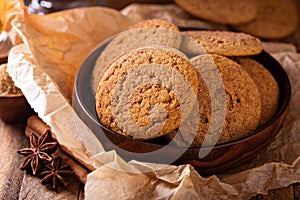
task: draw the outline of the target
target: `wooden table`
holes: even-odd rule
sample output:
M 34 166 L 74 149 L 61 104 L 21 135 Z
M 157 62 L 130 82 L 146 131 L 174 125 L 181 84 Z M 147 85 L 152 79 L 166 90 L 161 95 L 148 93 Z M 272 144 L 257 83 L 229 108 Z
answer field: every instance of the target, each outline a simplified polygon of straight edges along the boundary
M 52 191 L 47 188 L 39 183 L 40 179 L 27 174 L 20 170 L 19 167 L 23 161 L 24 157 L 18 154 L 17 150 L 29 146 L 29 139 L 25 135 L 25 130 L 26 122 L 10 124 L 4 122 L 0 119 L 0 147 L 2 154 L 0 158 L 0 199 L 2 200 L 11 199 L 9 200 L 20 199 L 28 200 L 37 199 L 50 199 L 54 200 L 59 199 L 84 199 L 83 193 L 83 189 L 84 185 L 74 178 L 70 178 L 68 181 L 70 184 L 65 188 L 61 188 L 57 191 Z
M 54 200 L 59 199 L 84 199 L 84 195 L 83 191 L 84 185 L 75 179 L 73 180 L 69 180 L 70 184 L 65 188 L 60 188 L 58 192 L 52 191 L 39 183 L 40 179 L 31 176 L 18 169 L 24 159 L 21 155 L 17 154 L 17 150 L 29 146 L 29 141 L 24 134 L 25 130 L 26 122 L 9 124 L 0 120 L 0 147 L 2 154 L 0 158 L 0 200 L 13 199 L 31 200 L 32 199 L 50 199 Z M 300 199 L 300 184 L 297 183 L 285 188 L 270 190 L 267 195 L 258 195 L 250 199 L 252 200 L 271 200 L 275 199 L 282 200 L 296 200 Z M 300 27 L 297 32 L 282 41 L 293 43 L 297 46 L 298 52 L 300 52 Z M 140 0 L 140 2 L 150 2 L 146 0 Z M 172 0 L 166 0 L 163 2 L 172 2 Z M 128 0 L 131 2 L 138 2 L 136 1 Z M 300 1 L 296 1 L 300 5 Z M 118 4 L 112 4 L 115 6 Z
M 83 194 L 84 185 L 75 179 L 67 180 L 70 184 L 66 187 L 60 187 L 58 191 L 52 191 L 39 183 L 40 179 L 27 174 L 20 170 L 19 167 L 25 158 L 18 154 L 17 155 L 17 150 L 29 146 L 29 139 L 24 135 L 26 122 L 10 124 L 4 122 L 0 119 L 0 147 L 3 154 L 0 158 L 0 199 L 4 200 L 8 199 L 12 200 L 17 199 L 27 200 L 38 199 L 50 199 L 54 200 L 59 199 L 68 199 L 72 200 L 77 199 L 84 199 L 84 192 Z M 295 200 L 300 199 L 300 184 L 293 184 L 288 187 L 272 190 L 269 191 L 268 195 L 258 195 L 250 199 L 252 200 L 271 200 L 275 199 L 282 200 Z

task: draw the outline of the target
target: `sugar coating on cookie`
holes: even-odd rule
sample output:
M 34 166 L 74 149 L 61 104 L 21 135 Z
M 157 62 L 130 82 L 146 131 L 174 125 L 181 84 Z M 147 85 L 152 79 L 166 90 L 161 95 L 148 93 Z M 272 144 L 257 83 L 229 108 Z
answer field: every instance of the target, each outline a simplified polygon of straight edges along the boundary
M 183 116 L 187 116 L 189 111 L 188 108 L 192 106 L 196 101 L 191 100 L 190 95 L 185 95 L 187 90 L 185 86 L 190 87 L 193 93 L 198 92 L 198 76 L 196 70 L 187 57 L 175 49 L 167 48 L 148 47 L 130 51 L 113 62 L 106 71 L 99 82 L 96 94 L 96 109 L 99 120 L 104 125 L 121 134 L 132 137 L 135 139 L 149 139 L 157 137 L 167 133 L 179 127 Z M 182 95 L 178 96 L 175 95 L 176 91 L 180 91 Z M 186 109 L 181 109 L 182 104 L 187 104 Z M 144 83 L 148 79 L 154 80 L 154 82 Z M 116 95 L 120 91 L 125 91 L 120 95 Z M 180 81 L 183 77 L 185 81 Z
M 235 61 L 241 65 L 249 74 L 255 82 L 260 93 L 262 108 L 260 124 L 262 126 L 274 116 L 277 110 L 279 98 L 279 89 L 278 85 L 276 81 L 270 72 L 262 65 L 256 61 L 250 58 L 246 58 L 240 57 L 241 58 L 236 58 Z
M 261 41 L 257 38 L 248 34 L 239 32 L 239 33 L 235 32 L 225 31 L 184 31 L 183 34 L 192 38 L 208 52 L 208 53 L 221 55 L 226 56 L 245 56 L 259 54 L 262 50 L 262 46 Z M 189 49 L 189 46 L 184 49 L 191 51 L 194 49 Z
M 257 11 L 257 7 L 255 1 L 251 0 L 193 0 L 175 0 L 175 3 L 189 13 L 196 17 L 217 23 L 224 24 L 234 25 L 235 24 L 241 24 L 249 22 L 255 18 Z

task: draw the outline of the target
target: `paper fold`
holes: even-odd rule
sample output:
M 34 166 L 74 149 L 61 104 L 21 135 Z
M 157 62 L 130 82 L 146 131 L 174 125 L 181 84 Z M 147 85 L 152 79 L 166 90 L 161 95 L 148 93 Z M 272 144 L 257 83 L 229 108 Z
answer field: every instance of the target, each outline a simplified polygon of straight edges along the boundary
M 117 11 L 106 8 L 95 7 L 77 9 L 41 16 L 27 14 L 16 17 L 12 24 L 23 40 L 24 44 L 16 45 L 9 54 L 8 71 L 15 82 L 16 86 L 20 87 L 30 104 L 46 124 L 50 126 L 60 144 L 66 147 L 72 153 L 74 157 L 95 170 L 88 175 L 85 187 L 85 199 L 92 199 L 242 199 L 246 199 L 259 193 L 264 194 L 270 189 L 288 186 L 290 184 L 300 181 L 300 141 L 299 137 L 300 129 L 300 109 L 297 105 L 300 100 L 300 54 L 293 52 L 293 46 L 289 48 L 283 47 L 288 51 L 280 52 L 280 43 L 269 49 L 278 49 L 279 52 L 273 50 L 272 55 L 281 63 L 287 72 L 291 81 L 293 91 L 290 110 L 283 128 L 269 146 L 262 150 L 254 159 L 223 174 L 206 177 L 201 177 L 195 169 L 190 165 L 175 166 L 133 161 L 127 163 L 113 151 L 105 152 L 101 144 L 90 130 L 77 116 L 71 105 L 71 97 L 75 75 L 81 64 L 95 46 L 105 39 L 125 29 L 134 22 Z

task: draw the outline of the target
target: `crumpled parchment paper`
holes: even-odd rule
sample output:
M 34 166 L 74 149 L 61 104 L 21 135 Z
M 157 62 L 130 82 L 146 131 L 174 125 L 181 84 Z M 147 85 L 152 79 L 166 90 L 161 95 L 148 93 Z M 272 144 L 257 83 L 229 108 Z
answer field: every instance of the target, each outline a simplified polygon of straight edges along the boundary
M 201 177 L 195 169 L 190 165 L 175 166 L 133 161 L 127 163 L 113 151 L 109 152 L 104 151 L 101 144 L 84 123 L 79 120 L 71 105 L 70 95 L 72 91 L 74 78 L 80 65 L 91 50 L 100 42 L 112 35 L 125 29 L 134 22 L 117 11 L 105 8 L 96 7 L 70 10 L 43 16 L 30 15 L 22 12 L 12 21 L 13 29 L 17 31 L 23 40 L 25 44 L 17 45 L 10 51 L 8 65 L 8 72 L 15 82 L 16 86 L 20 87 L 30 104 L 38 114 L 41 119 L 50 126 L 52 130 L 56 135 L 59 143 L 69 149 L 75 158 L 94 171 L 88 175 L 85 187 L 85 199 L 92 199 L 227 199 L 246 199 L 259 193 L 264 194 L 270 189 L 284 187 L 300 181 L 300 109 L 297 103 L 300 99 L 300 55 L 295 52 L 293 46 L 283 44 L 285 50 L 281 52 L 281 44 L 264 44 L 265 48 L 282 64 L 289 76 L 292 86 L 292 100 L 286 122 L 276 138 L 251 161 L 235 168 L 231 171 L 217 176 Z M 147 170 L 146 174 L 141 172 Z

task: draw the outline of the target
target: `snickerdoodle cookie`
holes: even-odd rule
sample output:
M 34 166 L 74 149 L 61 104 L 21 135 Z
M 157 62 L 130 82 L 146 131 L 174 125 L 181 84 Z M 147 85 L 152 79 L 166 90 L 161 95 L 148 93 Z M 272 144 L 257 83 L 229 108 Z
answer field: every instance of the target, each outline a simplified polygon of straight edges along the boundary
M 293 33 L 297 29 L 298 23 L 298 12 L 296 7 L 291 0 L 262 0 L 260 1 L 256 1 L 258 8 L 257 16 L 254 20 L 248 23 L 237 26 L 234 26 L 235 29 L 241 31 L 254 35 L 261 38 L 272 39 L 276 39 L 283 38 Z
M 184 31 L 183 34 L 190 37 L 196 41 L 200 45 L 209 53 L 221 55 L 226 56 L 243 56 L 259 54 L 262 50 L 262 46 L 261 41 L 257 38 L 245 33 L 238 32 L 222 31 Z M 184 50 L 189 51 L 194 51 L 188 46 L 184 47 Z
M 129 27 L 128 29 L 141 28 L 163 28 L 175 31 L 179 31 L 179 28 L 173 23 L 167 20 L 157 19 L 149 19 L 147 20 L 143 20 Z
M 154 20 L 152 21 L 144 21 L 140 22 L 129 30 L 120 33 L 113 38 L 101 53 L 99 57 L 96 62 L 91 83 L 92 88 L 95 92 L 99 79 L 98 78 L 102 76 L 109 64 L 119 57 L 131 50 L 138 48 L 150 46 L 161 46 L 174 48 L 178 50 L 181 44 L 182 38 L 181 34 L 176 26 L 170 22 L 163 20 Z M 138 26 L 142 26 L 139 29 Z
M 250 75 L 256 84 L 260 94 L 262 108 L 260 124 L 261 125 L 265 124 L 268 121 L 273 117 L 277 110 L 278 103 L 279 99 L 279 90 L 278 85 L 276 81 L 270 72 L 262 65 L 256 61 L 250 58 L 246 58 L 240 57 L 235 59 L 235 61 L 241 65 Z
M 177 128 L 185 117 L 188 115 L 197 98 L 195 93 L 198 91 L 198 75 L 196 70 L 187 57 L 183 54 L 175 49 L 169 48 L 149 47 L 145 47 L 128 52 L 111 63 L 103 75 L 99 82 L 95 98 L 97 115 L 102 124 L 121 134 L 132 137 L 135 139 L 151 139 L 165 134 Z M 195 98 L 191 98 L 194 94 Z
M 185 127 L 184 132 L 180 131 L 176 134 L 180 134 L 181 141 L 173 141 L 178 145 L 187 144 L 185 145 L 195 147 L 203 145 L 211 145 L 229 142 L 247 136 L 259 126 L 261 114 L 261 104 L 259 91 L 255 83 L 245 69 L 235 62 L 223 56 L 212 54 L 203 54 L 191 59 L 191 61 L 200 73 L 199 84 L 198 98 L 200 117 L 198 131 L 194 133 L 188 130 L 189 126 Z M 216 72 L 220 74 L 222 83 L 217 82 L 209 86 L 208 82 L 215 82 L 215 76 L 210 76 Z M 165 136 L 173 139 L 174 135 L 170 134 Z M 203 86 L 205 83 L 206 87 Z
M 207 20 L 213 22 L 223 24 L 230 24 L 230 25 L 246 23 L 252 21 L 256 16 L 257 10 L 256 1 L 250 0 L 175 0 L 175 3 L 185 10 L 196 17 Z

